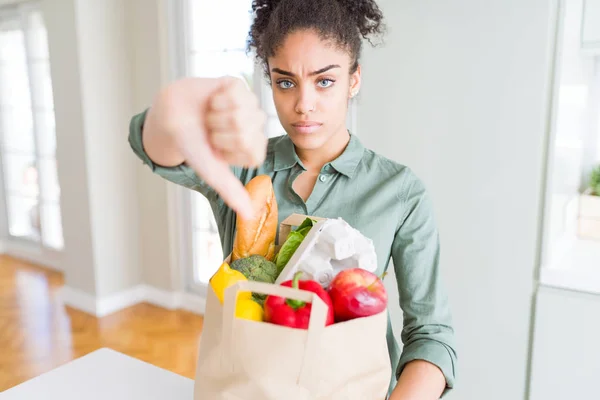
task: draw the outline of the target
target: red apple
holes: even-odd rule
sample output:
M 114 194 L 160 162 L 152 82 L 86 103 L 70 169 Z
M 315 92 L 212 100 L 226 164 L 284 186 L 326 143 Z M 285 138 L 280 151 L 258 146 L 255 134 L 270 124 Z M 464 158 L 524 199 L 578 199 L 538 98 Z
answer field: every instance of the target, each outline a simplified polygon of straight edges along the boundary
M 381 279 L 373 273 L 360 268 L 351 268 L 340 272 L 335 276 L 328 290 L 332 300 L 336 322 L 374 315 L 380 313 L 386 308 L 388 299 L 385 287 Z

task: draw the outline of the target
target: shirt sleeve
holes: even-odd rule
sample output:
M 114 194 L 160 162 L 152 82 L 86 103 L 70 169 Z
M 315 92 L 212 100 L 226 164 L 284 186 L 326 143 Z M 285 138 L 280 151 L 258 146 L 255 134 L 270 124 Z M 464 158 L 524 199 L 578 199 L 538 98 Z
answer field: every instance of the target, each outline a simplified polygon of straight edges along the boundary
M 408 362 L 415 360 L 425 360 L 439 367 L 446 380 L 446 388 L 442 396 L 443 398 L 455 385 L 455 365 L 457 360 L 451 314 L 447 298 L 441 281 L 440 270 L 440 245 L 438 233 L 433 214 L 433 208 L 423 183 L 412 173 L 407 180 L 400 200 L 406 207 L 402 221 L 393 241 L 392 257 L 397 280 L 400 303 L 404 317 L 401 338 L 404 346 L 396 372 L 397 379 Z
M 218 195 L 206 182 L 199 178 L 192 168 L 185 164 L 173 167 L 165 167 L 157 164 L 152 161 L 144 150 L 142 138 L 143 131 L 143 127 L 148 109 L 132 117 L 129 128 L 129 143 L 133 151 L 142 162 L 149 167 L 152 172 L 171 182 L 199 192 L 210 200 L 213 201 L 217 199 Z M 239 177 L 236 169 L 232 167 L 234 174 Z

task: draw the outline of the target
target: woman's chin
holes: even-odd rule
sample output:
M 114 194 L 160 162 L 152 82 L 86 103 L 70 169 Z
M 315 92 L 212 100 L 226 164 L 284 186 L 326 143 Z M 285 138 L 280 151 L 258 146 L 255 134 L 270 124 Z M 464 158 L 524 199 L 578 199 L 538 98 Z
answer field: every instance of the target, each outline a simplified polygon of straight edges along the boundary
M 296 147 L 300 149 L 307 150 L 311 150 L 319 148 L 323 146 L 326 141 L 326 137 L 321 134 L 308 134 L 293 132 L 289 132 L 288 135 Z

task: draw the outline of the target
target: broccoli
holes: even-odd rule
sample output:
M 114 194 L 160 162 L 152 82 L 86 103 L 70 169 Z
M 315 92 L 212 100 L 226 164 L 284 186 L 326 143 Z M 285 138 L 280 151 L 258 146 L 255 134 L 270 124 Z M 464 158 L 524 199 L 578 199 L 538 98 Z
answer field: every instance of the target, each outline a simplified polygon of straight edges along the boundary
M 271 262 L 261 255 L 249 255 L 251 256 L 236 260 L 231 263 L 231 268 L 240 272 L 249 280 L 254 281 L 258 281 L 268 283 L 274 283 L 278 275 L 278 269 L 275 263 Z M 262 305 L 267 295 L 261 294 L 253 293 L 253 299 Z

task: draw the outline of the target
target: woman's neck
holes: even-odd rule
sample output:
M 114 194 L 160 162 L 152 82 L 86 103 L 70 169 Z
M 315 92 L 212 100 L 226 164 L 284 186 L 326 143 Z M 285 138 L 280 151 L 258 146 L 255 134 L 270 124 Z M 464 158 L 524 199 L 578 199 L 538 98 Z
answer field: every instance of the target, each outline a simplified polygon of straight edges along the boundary
M 297 154 L 302 163 L 307 169 L 309 171 L 317 173 L 321 171 L 322 167 L 326 164 L 334 160 L 342 154 L 349 143 L 350 137 L 348 130 L 344 128 L 341 132 L 334 134 L 321 148 L 304 150 L 300 149 L 296 149 Z

